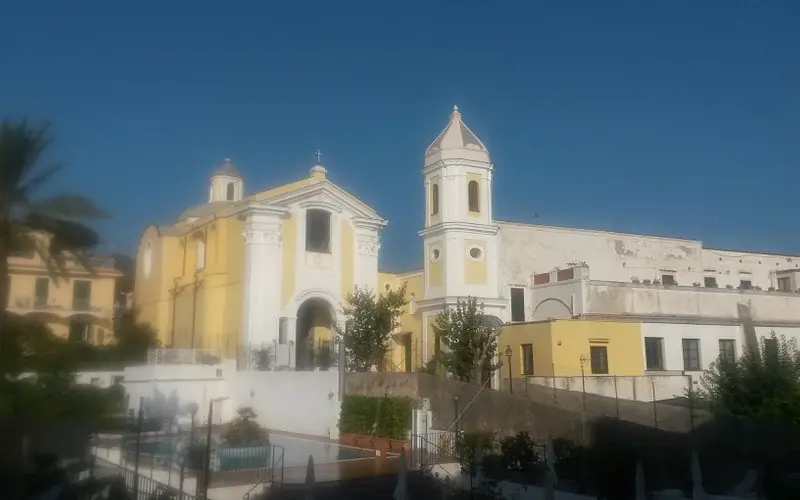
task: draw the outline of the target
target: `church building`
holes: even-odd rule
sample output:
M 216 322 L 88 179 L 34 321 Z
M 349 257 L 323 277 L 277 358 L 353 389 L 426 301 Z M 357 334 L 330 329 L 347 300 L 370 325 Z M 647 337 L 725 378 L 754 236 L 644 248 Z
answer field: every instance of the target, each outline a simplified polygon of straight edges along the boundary
M 208 202 L 185 210 L 172 224 L 149 226 L 142 235 L 138 249 L 135 299 L 140 321 L 154 326 L 164 346 L 211 350 L 226 358 L 251 359 L 252 352 L 269 350 L 272 369 L 301 369 L 311 367 L 314 347 L 333 340 L 334 327 L 345 324 L 341 305 L 354 287 L 367 287 L 381 293 L 406 285 L 410 302 L 393 337 L 394 349 L 386 368 L 396 371 L 412 371 L 424 366 L 441 347 L 432 328 L 438 313 L 470 295 L 482 302 L 487 321 L 510 332 L 499 342 L 512 361 L 513 376 L 579 374 L 585 360 L 597 374 L 613 373 L 624 365 L 629 372 L 700 372 L 721 355 L 735 355 L 743 344 L 776 335 L 800 338 L 800 257 L 706 248 L 701 241 L 501 221 L 493 216 L 493 166 L 488 148 L 466 124 L 455 107 L 446 126 L 424 153 L 421 172 L 426 206 L 419 242 L 407 251 L 423 251 L 423 268 L 405 273 L 382 273 L 378 268 L 380 233 L 388 223 L 375 210 L 329 179 L 325 168 L 317 163 L 303 180 L 246 195 L 243 177 L 228 159 L 210 176 Z M 556 330 L 574 332 L 561 338 Z

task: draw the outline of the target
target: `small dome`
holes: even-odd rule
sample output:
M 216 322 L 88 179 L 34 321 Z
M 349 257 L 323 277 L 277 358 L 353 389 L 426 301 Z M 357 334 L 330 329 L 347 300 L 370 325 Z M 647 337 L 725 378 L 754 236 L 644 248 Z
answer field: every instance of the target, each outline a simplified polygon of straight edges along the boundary
M 487 148 L 462 120 L 462 115 L 455 105 L 450 115 L 450 120 L 447 126 L 427 149 L 425 153 L 426 165 L 442 159 L 453 159 L 458 158 L 489 162 L 489 153 Z
M 225 159 L 219 166 L 212 174 L 212 176 L 226 176 L 241 179 L 243 179 L 243 177 L 239 171 L 235 167 L 230 159 Z

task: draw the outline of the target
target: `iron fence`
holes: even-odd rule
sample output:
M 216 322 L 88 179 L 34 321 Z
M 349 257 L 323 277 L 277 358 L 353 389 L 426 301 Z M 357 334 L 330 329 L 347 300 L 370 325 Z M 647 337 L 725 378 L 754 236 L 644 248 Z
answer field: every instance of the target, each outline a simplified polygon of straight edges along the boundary
M 175 364 L 212 365 L 221 363 L 224 360 L 222 354 L 218 350 L 204 349 L 187 349 L 165 348 L 157 348 L 148 351 L 147 361 L 149 365 L 163 365 L 167 364 L 171 365 Z
M 147 500 L 154 497 L 162 498 L 189 500 L 196 500 L 195 496 L 181 491 L 175 488 L 131 470 L 124 466 L 110 462 L 99 457 L 95 457 L 95 462 L 91 472 L 95 479 L 117 477 L 123 480 L 128 491 L 137 493 L 135 500 Z

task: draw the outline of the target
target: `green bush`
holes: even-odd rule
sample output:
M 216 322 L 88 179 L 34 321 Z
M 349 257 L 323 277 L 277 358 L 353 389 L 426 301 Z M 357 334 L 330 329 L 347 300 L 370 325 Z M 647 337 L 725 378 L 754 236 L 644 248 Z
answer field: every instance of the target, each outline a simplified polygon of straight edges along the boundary
M 514 436 L 509 436 L 501 440 L 500 444 L 501 452 L 501 462 L 506 469 L 518 471 L 530 471 L 542 463 L 542 449 L 527 432 L 520 432 Z
M 412 407 L 410 398 L 400 397 L 396 398 L 387 397 L 345 396 L 342 403 L 339 425 L 340 433 L 380 437 L 395 439 L 403 439 L 407 438 L 411 423 L 411 411 Z
M 472 467 L 475 455 L 475 451 L 479 444 L 480 444 L 484 456 L 490 455 L 496 451 L 497 444 L 495 434 L 491 432 L 463 432 L 458 435 L 456 446 L 456 451 L 457 457 L 463 471 L 472 471 Z
M 269 442 L 268 433 L 255 421 L 256 415 L 252 408 L 244 407 L 238 410 L 238 417 L 231 422 L 224 436 L 226 443 L 231 446 L 258 446 Z

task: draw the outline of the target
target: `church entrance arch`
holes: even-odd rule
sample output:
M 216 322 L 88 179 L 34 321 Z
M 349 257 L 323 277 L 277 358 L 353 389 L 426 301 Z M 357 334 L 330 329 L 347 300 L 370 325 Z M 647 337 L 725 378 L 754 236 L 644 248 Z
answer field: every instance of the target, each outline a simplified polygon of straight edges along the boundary
M 335 327 L 335 312 L 332 305 L 324 299 L 315 297 L 304 300 L 297 310 L 296 337 L 296 370 L 327 369 L 333 362 Z

